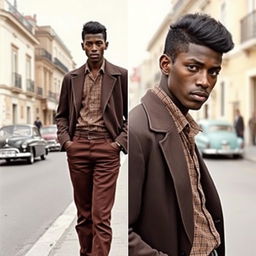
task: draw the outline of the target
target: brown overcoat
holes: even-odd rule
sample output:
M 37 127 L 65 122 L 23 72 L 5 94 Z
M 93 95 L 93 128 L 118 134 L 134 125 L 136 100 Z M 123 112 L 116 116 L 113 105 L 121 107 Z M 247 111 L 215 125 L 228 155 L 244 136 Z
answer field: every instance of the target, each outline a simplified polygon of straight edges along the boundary
M 120 67 L 116 66 L 105 60 L 105 66 L 102 83 L 102 90 L 101 105 L 104 122 L 113 140 L 118 141 L 122 146 L 124 152 L 127 152 L 127 114 L 128 110 L 127 101 L 127 70 Z M 63 146 L 66 141 L 72 140 L 79 115 L 80 110 L 81 108 L 84 82 L 85 76 L 85 64 L 79 68 L 68 73 L 64 76 L 60 96 L 56 117 L 56 121 L 58 129 L 58 139 L 64 151 Z
M 193 241 L 194 224 L 193 217 L 192 195 L 189 175 L 182 147 L 181 140 L 179 136 L 173 120 L 165 107 L 157 96 L 149 91 L 142 99 L 142 103 L 133 109 L 129 114 L 129 256 L 155 256 L 159 255 L 178 256 L 189 256 Z M 206 206 L 213 218 L 216 227 L 221 237 L 221 245 L 217 250 L 219 256 L 224 256 L 224 241 L 223 218 L 220 202 L 216 189 L 205 164 L 197 151 L 198 158 L 200 163 L 201 181 L 206 199 Z

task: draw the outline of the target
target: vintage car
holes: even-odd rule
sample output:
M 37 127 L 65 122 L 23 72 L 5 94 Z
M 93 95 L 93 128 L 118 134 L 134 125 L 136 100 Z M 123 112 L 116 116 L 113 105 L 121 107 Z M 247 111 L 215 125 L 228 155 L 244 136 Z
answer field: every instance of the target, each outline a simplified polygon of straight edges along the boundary
M 50 151 L 60 151 L 61 147 L 60 144 L 57 139 L 57 126 L 55 125 L 49 125 L 47 126 L 43 126 L 40 130 L 41 136 L 46 140 L 48 147 Z
M 10 125 L 4 126 L 0 129 L 0 160 L 5 160 L 9 162 L 16 159 L 25 159 L 29 164 L 33 163 L 36 157 L 40 157 L 43 161 L 48 153 L 48 149 L 46 141 L 42 138 L 39 132 L 37 127 L 33 125 Z
M 242 139 L 237 136 L 233 127 L 229 122 L 220 120 L 202 120 L 198 122 L 198 123 L 203 131 L 198 134 L 195 138 L 196 143 L 200 152 L 201 152 L 203 156 L 208 155 L 230 155 L 236 158 L 242 157 L 244 152 L 244 143 Z

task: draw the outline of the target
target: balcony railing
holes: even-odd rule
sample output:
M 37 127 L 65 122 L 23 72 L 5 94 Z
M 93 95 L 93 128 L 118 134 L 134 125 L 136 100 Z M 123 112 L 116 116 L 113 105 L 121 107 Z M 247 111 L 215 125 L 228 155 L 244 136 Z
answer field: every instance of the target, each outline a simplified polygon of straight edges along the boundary
M 34 82 L 33 80 L 29 79 L 27 79 L 26 82 L 26 87 L 28 92 L 34 92 L 35 91 Z
M 43 88 L 39 87 L 37 87 L 37 95 L 42 96 L 43 96 Z
M 4 0 L 4 9 L 9 12 L 14 16 L 15 16 L 18 21 L 19 19 L 19 22 L 23 24 L 32 34 L 33 32 L 33 25 L 27 20 L 26 19 L 16 8 L 16 7 L 9 2 L 10 1 Z
M 64 71 L 64 72 L 68 72 L 69 70 L 59 59 L 55 57 L 54 60 L 54 64 Z
M 19 74 L 15 72 L 13 72 L 12 75 L 12 83 L 14 87 L 21 89 L 22 87 L 22 76 Z
M 255 38 L 256 40 L 256 10 L 254 10 L 254 11 L 250 13 L 241 20 L 241 41 L 242 43 L 246 41 Z
M 36 55 L 47 59 L 52 62 L 52 57 L 51 53 L 49 53 L 46 49 L 42 48 L 37 48 L 36 51 Z
M 48 91 L 48 98 L 55 101 L 57 100 L 57 94 L 51 91 Z

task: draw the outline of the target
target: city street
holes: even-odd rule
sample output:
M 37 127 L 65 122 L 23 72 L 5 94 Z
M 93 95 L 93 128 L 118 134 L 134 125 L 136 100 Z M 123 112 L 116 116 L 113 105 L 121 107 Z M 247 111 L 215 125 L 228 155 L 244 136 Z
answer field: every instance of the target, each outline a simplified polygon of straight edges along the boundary
M 255 220 L 256 212 L 256 162 L 244 160 L 221 159 L 217 158 L 213 159 L 205 159 L 210 172 L 214 180 L 220 196 L 224 213 L 225 232 L 226 242 L 226 256 L 255 255 L 255 250 L 256 238 L 255 234 L 256 224 Z
M 72 201 L 72 190 L 67 167 L 65 153 L 59 152 L 51 152 L 44 161 L 38 160 L 32 165 L 28 165 L 21 161 L 7 164 L 3 161 L 0 162 L 0 242 L 1 246 L 0 256 L 23 256 L 37 240 L 60 214 L 61 214 Z

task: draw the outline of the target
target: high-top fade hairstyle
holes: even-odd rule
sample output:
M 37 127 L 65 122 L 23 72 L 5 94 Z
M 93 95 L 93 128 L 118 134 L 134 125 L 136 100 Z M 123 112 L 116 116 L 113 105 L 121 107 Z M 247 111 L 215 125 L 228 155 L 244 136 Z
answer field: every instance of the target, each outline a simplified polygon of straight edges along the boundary
M 103 37 L 106 42 L 107 38 L 106 27 L 100 23 L 96 21 L 89 21 L 83 25 L 82 36 L 82 40 L 84 40 L 86 34 L 103 34 Z
M 222 54 L 227 52 L 233 48 L 234 44 L 230 33 L 222 24 L 211 17 L 205 14 L 197 14 L 188 14 L 184 16 L 179 20 L 175 23 L 171 25 L 168 33 L 166 39 L 165 43 L 164 54 L 170 56 L 173 62 L 179 53 L 188 51 L 189 42 L 190 43 L 206 46 L 217 52 Z

